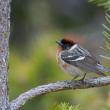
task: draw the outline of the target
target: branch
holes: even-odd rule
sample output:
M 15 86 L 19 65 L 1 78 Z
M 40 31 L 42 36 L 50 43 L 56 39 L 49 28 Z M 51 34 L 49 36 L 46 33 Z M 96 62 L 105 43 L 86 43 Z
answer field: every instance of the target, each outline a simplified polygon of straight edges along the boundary
M 11 109 L 12 110 L 16 110 L 23 106 L 27 101 L 37 96 L 38 96 L 52 92 L 62 91 L 63 90 L 78 89 L 84 89 L 88 88 L 97 87 L 106 86 L 110 84 L 110 76 L 106 77 L 102 77 L 94 79 L 87 79 L 83 81 L 59 81 L 55 83 L 51 83 L 46 85 L 39 86 L 28 91 L 24 93 L 23 93 L 17 98 L 10 103 Z

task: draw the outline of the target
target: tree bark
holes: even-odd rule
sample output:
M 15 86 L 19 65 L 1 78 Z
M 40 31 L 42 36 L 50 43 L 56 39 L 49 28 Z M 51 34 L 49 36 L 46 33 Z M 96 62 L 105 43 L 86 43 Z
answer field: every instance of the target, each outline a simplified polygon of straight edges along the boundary
M 9 105 L 8 90 L 8 82 L 7 84 L 8 80 L 8 63 L 9 47 L 9 43 L 10 27 L 10 2 L 12 1 L 8 0 L 0 0 L 0 110 L 6 110 L 10 109 Z

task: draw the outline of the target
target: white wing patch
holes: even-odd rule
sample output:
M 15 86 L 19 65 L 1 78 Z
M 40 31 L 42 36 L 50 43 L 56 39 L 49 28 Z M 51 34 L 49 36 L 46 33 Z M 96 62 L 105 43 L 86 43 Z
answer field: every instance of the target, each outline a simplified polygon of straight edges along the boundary
M 86 59 L 85 58 L 85 56 L 82 56 L 76 59 L 72 60 L 69 61 L 78 61 Z
M 73 58 L 73 56 L 66 56 L 69 58 Z
M 69 51 L 73 50 L 74 49 L 78 46 L 76 43 L 75 45 L 71 47 Z

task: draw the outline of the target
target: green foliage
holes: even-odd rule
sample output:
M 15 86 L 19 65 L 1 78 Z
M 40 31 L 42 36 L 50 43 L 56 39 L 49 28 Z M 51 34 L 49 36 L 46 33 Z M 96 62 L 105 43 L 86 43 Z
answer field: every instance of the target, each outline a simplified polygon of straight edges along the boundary
M 98 5 L 96 6 L 100 6 L 104 7 L 107 12 L 105 15 L 106 24 L 103 24 L 104 29 L 103 32 L 105 43 L 105 48 L 103 48 L 105 51 L 110 53 L 110 15 L 108 13 L 110 10 L 110 0 L 89 0 L 89 2 L 93 2 L 94 3 Z
M 93 2 L 94 3 L 98 6 L 104 7 L 106 10 L 110 11 L 110 0 L 89 0 L 89 2 Z
M 55 110 L 81 110 L 80 107 L 80 105 L 73 105 L 75 106 L 68 104 L 70 103 L 64 103 L 66 102 L 62 103 L 61 103 L 57 105 L 57 106 L 52 109 Z
M 107 25 L 103 24 L 104 29 L 103 32 L 103 33 L 105 40 L 105 44 L 106 48 L 103 50 L 107 50 L 105 51 L 110 52 L 110 15 L 108 14 L 106 14 L 105 17 L 107 23 L 105 24 Z

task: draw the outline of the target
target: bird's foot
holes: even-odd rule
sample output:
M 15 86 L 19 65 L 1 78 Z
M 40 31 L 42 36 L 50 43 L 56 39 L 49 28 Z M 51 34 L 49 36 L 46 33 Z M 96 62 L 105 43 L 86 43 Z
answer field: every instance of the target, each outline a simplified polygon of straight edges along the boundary
M 84 82 L 85 76 L 86 78 L 86 72 L 83 77 L 80 79 L 79 80 L 79 81 Z

